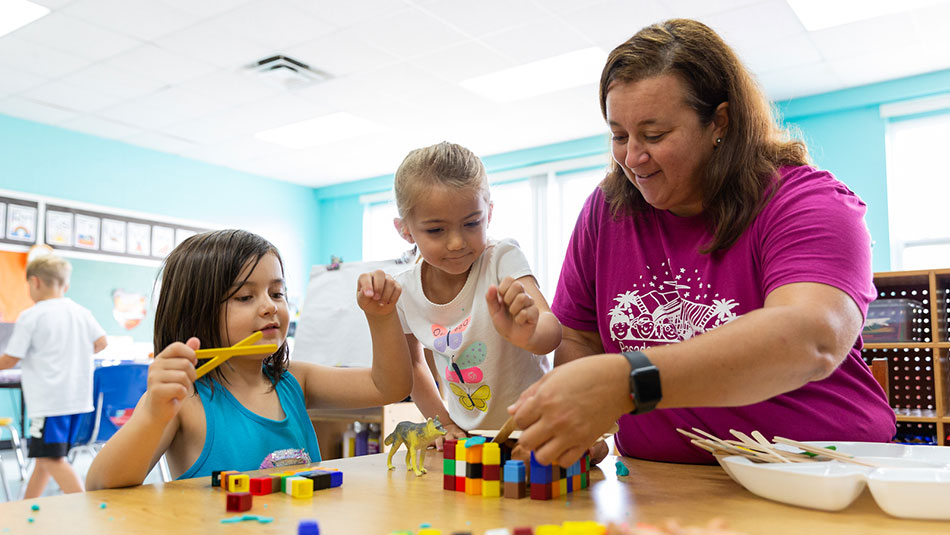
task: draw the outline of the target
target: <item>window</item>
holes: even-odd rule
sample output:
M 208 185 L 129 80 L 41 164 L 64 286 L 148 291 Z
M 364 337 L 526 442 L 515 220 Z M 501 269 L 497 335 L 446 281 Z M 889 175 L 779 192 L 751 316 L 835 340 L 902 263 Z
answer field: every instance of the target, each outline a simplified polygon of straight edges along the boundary
M 893 120 L 887 126 L 887 191 L 892 270 L 930 269 L 950 267 L 950 224 L 947 217 L 950 194 L 950 169 L 943 161 L 947 141 L 950 137 L 950 112 L 913 119 Z
M 492 238 L 515 238 L 524 252 L 539 283 L 539 287 L 549 303 L 552 301 L 564 256 L 577 217 L 584 202 L 603 177 L 605 156 L 599 155 L 571 161 L 565 161 L 490 174 L 491 193 L 494 206 L 488 233 Z M 392 230 L 392 219 L 397 215 L 391 193 L 377 195 L 368 195 L 363 197 L 363 260 L 376 260 L 396 258 L 408 247 Z

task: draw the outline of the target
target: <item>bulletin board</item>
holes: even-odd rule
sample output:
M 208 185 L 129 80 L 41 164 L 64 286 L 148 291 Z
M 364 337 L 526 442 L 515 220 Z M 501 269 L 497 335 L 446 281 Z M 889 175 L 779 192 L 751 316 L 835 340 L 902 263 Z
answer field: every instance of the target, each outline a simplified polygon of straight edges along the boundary
M 189 236 L 212 229 L 210 225 L 166 218 L 60 199 L 35 196 L 0 190 L 0 245 L 9 250 L 25 249 L 35 244 L 45 243 L 59 252 L 81 253 L 84 257 L 115 261 L 151 260 L 156 265 L 177 245 Z
M 15 322 L 20 312 L 32 306 L 33 302 L 30 297 L 26 277 L 27 252 L 20 252 L 0 251 L 0 322 Z
M 330 269 L 326 266 L 313 266 L 295 336 L 291 359 L 331 366 L 347 366 L 370 367 L 372 363 L 372 345 L 368 325 L 364 314 L 357 304 L 357 281 L 360 274 L 381 269 L 393 276 L 409 268 L 411 264 L 389 261 L 341 263 L 338 269 Z

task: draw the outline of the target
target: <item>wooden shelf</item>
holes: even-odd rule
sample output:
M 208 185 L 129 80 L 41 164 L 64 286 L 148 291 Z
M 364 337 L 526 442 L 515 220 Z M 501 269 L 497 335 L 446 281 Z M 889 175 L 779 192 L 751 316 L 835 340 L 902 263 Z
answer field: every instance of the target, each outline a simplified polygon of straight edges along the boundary
M 906 397 L 908 381 L 906 375 L 920 375 L 910 379 L 910 385 L 929 397 L 918 398 L 922 408 L 906 408 L 894 409 L 899 423 L 934 424 L 937 444 L 947 445 L 947 432 L 950 428 L 950 402 L 948 398 L 950 374 L 950 294 L 950 269 L 880 272 L 873 276 L 879 299 L 892 298 L 904 298 L 917 300 L 924 305 L 925 329 L 924 334 L 930 341 L 880 343 L 864 343 L 865 358 L 888 358 L 890 382 L 888 396 L 892 403 L 904 405 L 915 400 Z M 921 366 L 930 366 L 929 371 L 893 369 L 893 366 L 907 367 L 906 363 L 896 359 L 894 355 L 907 356 L 903 350 L 911 350 L 915 360 L 912 366 L 917 366 L 916 359 L 920 356 Z M 900 390 L 902 383 L 905 390 Z

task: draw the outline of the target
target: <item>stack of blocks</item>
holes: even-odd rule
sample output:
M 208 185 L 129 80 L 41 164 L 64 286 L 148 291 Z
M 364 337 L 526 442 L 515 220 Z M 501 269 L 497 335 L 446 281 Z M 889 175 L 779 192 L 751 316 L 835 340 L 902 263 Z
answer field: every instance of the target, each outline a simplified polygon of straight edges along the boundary
M 483 439 L 445 440 L 443 467 L 443 488 L 447 490 L 488 497 L 525 498 L 528 494 L 533 499 L 548 500 L 589 486 L 590 457 L 589 452 L 567 469 L 538 463 L 532 452 L 530 469 L 521 461 L 510 459 L 510 451 L 496 443 L 484 443 Z
M 227 492 L 226 511 L 241 512 L 249 510 L 252 505 L 252 496 L 283 492 L 297 498 L 312 498 L 315 490 L 320 490 L 342 486 L 342 472 L 331 469 L 320 469 L 305 468 L 294 471 L 289 471 L 281 473 L 273 473 L 263 477 L 251 477 L 236 471 L 212 471 L 212 487 L 223 487 Z

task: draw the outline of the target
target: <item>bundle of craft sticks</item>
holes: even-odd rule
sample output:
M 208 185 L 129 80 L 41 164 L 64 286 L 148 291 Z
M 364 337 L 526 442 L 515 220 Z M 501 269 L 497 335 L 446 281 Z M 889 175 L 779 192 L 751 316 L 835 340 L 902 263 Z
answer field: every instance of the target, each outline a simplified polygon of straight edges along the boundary
M 722 439 L 695 427 L 690 431 L 678 428 L 677 431 L 691 439 L 691 443 L 715 455 L 740 455 L 756 462 L 776 463 L 817 462 L 836 460 L 871 467 L 878 467 L 881 465 L 870 460 L 858 458 L 835 450 L 777 436 L 770 441 L 758 431 L 752 431 L 750 436 L 740 431 L 729 429 L 735 439 Z M 792 451 L 788 449 L 775 447 L 779 444 L 790 446 L 803 451 Z

